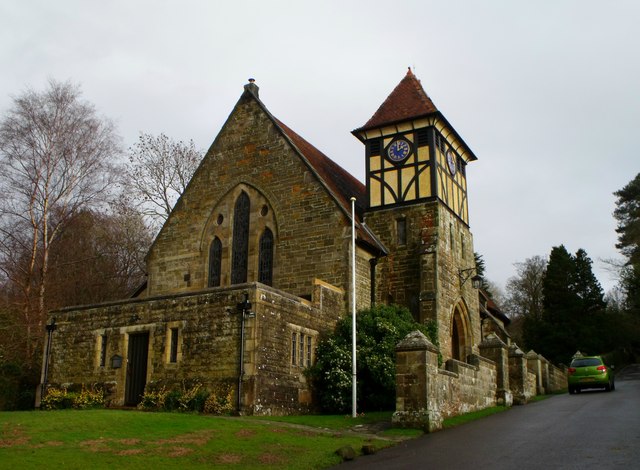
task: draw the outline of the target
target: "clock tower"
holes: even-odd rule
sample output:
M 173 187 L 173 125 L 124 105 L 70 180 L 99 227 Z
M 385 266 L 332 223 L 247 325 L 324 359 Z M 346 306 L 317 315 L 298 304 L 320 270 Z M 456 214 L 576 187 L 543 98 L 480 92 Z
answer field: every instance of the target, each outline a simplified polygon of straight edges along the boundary
M 481 340 L 477 290 L 473 289 L 470 277 L 476 272 L 472 237 L 469 227 L 467 180 L 467 165 L 477 158 L 425 92 L 420 82 L 410 70 L 365 125 L 352 132 L 365 146 L 367 205 L 365 222 L 387 247 L 389 254 L 378 261 L 375 273 L 375 296 L 377 302 L 405 305 L 419 322 L 437 321 L 440 346 L 444 356 L 463 360 Z

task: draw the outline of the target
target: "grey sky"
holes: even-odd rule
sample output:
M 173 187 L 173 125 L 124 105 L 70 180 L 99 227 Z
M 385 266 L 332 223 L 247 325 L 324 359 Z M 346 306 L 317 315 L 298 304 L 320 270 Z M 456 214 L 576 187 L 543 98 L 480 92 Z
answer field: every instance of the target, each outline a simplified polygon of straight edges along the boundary
M 263 102 L 273 114 L 363 181 L 364 172 L 363 145 L 349 133 L 366 122 L 411 66 L 426 91 L 480 159 L 468 167 L 471 227 L 476 251 L 484 255 L 490 279 L 502 286 L 514 272 L 513 264 L 535 255 L 547 256 L 552 246 L 563 243 L 572 252 L 583 247 L 594 261 L 595 272 L 606 290 L 614 285 L 599 260 L 617 256 L 613 192 L 625 186 L 640 170 L 640 161 L 635 148 L 640 120 L 640 2 L 632 0 L 444 1 L 203 1 L 140 1 L 0 0 L 0 114 L 10 105 L 10 96 L 29 87 L 44 89 L 47 78 L 79 82 L 85 96 L 101 113 L 117 122 L 125 147 L 133 145 L 139 132 L 164 133 L 176 139 L 193 139 L 199 148 L 208 148 L 240 95 L 248 77 L 255 77 Z

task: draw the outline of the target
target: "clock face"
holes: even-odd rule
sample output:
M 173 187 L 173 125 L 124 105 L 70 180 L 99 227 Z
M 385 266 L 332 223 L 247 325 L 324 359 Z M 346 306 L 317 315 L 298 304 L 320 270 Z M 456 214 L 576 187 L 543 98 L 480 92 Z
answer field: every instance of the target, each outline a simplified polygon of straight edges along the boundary
M 456 173 L 457 168 L 456 165 L 456 157 L 452 150 L 448 150 L 446 153 L 446 159 L 449 171 L 453 175 L 457 174 Z
M 408 141 L 401 139 L 397 139 L 390 144 L 387 150 L 387 154 L 389 159 L 394 162 L 400 162 L 407 158 L 411 152 L 411 147 Z

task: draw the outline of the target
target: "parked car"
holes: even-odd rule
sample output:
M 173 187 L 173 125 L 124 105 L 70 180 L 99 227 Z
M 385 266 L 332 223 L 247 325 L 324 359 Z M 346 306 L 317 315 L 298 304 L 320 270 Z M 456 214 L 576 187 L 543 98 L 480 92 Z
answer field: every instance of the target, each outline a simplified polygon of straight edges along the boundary
M 568 370 L 568 388 L 570 394 L 579 393 L 582 389 L 593 388 L 603 388 L 607 391 L 615 390 L 615 383 L 612 368 L 606 365 L 600 356 L 591 356 L 587 357 L 577 357 L 572 360 Z

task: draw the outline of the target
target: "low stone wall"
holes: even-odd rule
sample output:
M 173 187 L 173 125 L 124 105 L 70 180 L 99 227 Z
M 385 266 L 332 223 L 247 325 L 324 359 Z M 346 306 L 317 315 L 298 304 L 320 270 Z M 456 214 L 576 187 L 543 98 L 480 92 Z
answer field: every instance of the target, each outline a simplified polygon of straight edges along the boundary
M 443 419 L 493 406 L 496 404 L 496 370 L 495 363 L 478 355 L 471 355 L 468 363 L 451 359 L 446 362 L 444 371 L 440 369 L 437 377 L 439 393 L 438 398 L 438 404 Z
M 396 411 L 393 416 L 393 426 L 421 428 L 428 432 L 440 429 L 445 418 L 498 405 L 526 404 L 532 397 L 542 393 L 554 393 L 566 389 L 566 370 L 555 366 L 533 351 L 526 354 L 514 344 L 506 345 L 495 333 L 490 333 L 478 347 L 482 355 L 469 355 L 467 363 L 451 359 L 445 363 L 444 368 L 438 366 L 438 349 L 420 332 L 414 331 L 396 346 Z
M 447 361 L 446 368 L 441 370 L 438 366 L 438 350 L 421 332 L 415 331 L 406 337 L 396 348 L 397 361 L 396 368 L 397 397 L 396 408 L 392 421 L 395 427 L 417 427 L 429 432 L 440 429 L 445 418 L 463 413 L 481 409 L 496 405 L 496 367 L 494 362 L 477 355 L 470 356 L 468 363 L 452 360 Z
M 561 392 L 567 390 L 568 385 L 567 382 L 567 367 L 565 366 L 558 367 L 553 365 L 554 364 L 549 363 L 548 370 L 549 375 L 548 384 L 548 393 L 556 393 Z

